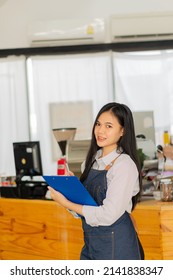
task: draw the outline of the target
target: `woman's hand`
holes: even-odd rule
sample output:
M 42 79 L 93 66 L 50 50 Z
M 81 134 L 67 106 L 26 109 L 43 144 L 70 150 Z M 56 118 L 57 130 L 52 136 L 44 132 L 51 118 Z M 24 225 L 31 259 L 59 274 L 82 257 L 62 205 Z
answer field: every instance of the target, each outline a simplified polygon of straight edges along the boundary
M 52 188 L 53 187 L 48 186 L 49 192 L 50 190 L 50 195 L 53 200 L 57 202 L 64 207 L 66 207 L 66 206 L 68 203 L 68 199 L 66 199 L 66 197 L 64 195 L 57 191 Z
M 173 161 L 173 146 L 165 146 L 163 149 L 164 155 L 168 158 L 172 159 Z
M 70 171 L 66 170 L 65 171 L 65 176 L 75 176 L 73 172 L 69 170 Z
M 83 216 L 82 211 L 83 206 L 79 204 L 74 203 L 68 200 L 64 195 L 57 191 L 52 188 L 53 187 L 48 186 L 48 191 L 49 189 L 51 198 L 62 206 L 77 213 Z

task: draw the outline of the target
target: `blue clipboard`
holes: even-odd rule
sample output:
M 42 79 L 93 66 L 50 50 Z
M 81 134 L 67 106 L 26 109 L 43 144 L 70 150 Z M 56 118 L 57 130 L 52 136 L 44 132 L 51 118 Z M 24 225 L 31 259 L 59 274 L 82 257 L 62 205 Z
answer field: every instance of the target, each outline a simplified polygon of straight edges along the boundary
M 76 176 L 53 176 L 45 175 L 43 177 L 48 184 L 49 185 L 56 190 L 60 192 L 69 200 L 75 203 L 83 205 L 98 206 L 94 199 L 92 197 L 84 186 Z

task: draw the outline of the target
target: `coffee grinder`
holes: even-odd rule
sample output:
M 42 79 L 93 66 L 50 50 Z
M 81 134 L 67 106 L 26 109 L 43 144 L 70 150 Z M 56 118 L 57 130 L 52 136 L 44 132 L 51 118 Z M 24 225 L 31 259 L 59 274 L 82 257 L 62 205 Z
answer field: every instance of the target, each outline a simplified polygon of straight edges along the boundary
M 52 130 L 55 138 L 61 150 L 62 154 L 61 158 L 58 159 L 57 164 L 57 175 L 63 175 L 65 174 L 66 166 L 67 166 L 66 159 L 66 150 L 67 144 L 69 140 L 73 140 L 75 136 L 76 132 L 76 128 L 57 128 Z

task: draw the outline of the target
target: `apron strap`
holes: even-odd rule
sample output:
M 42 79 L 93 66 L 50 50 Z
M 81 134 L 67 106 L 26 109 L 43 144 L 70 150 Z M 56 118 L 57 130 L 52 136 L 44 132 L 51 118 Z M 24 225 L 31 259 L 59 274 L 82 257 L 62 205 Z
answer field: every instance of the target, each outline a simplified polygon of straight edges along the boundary
M 119 154 L 111 163 L 106 166 L 104 170 L 107 170 L 108 171 L 113 165 L 116 160 L 121 154 Z

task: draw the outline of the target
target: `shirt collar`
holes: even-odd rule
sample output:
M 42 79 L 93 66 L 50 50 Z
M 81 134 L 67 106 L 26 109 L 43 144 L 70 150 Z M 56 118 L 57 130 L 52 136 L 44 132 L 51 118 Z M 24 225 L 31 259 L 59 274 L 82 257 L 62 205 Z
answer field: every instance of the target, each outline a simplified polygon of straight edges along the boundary
M 112 152 L 105 156 L 100 158 L 100 157 L 102 153 L 102 149 L 99 149 L 97 152 L 95 159 L 99 166 L 102 162 L 106 167 L 108 165 L 119 155 L 116 150 L 113 150 Z

